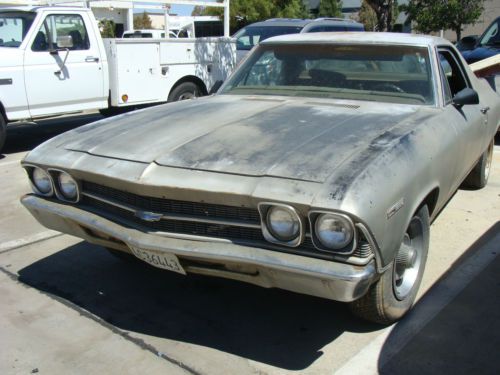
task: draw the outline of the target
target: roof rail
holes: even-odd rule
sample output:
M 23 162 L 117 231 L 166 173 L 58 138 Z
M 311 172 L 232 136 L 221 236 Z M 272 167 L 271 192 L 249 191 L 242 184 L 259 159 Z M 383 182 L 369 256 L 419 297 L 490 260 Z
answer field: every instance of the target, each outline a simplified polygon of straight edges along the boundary
M 353 19 L 335 17 L 322 17 L 314 19 L 314 21 L 339 21 L 355 23 L 357 21 L 351 20 Z
M 270 19 L 266 19 L 265 22 L 272 21 L 303 21 L 303 19 L 295 18 L 272 18 Z

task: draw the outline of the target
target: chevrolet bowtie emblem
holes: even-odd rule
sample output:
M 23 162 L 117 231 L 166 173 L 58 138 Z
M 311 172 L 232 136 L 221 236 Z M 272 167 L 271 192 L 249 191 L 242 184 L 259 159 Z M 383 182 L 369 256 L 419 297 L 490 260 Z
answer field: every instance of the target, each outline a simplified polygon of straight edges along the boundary
M 162 214 L 150 212 L 142 211 L 136 211 L 134 215 L 142 220 L 149 222 L 156 222 L 160 221 L 163 216 Z

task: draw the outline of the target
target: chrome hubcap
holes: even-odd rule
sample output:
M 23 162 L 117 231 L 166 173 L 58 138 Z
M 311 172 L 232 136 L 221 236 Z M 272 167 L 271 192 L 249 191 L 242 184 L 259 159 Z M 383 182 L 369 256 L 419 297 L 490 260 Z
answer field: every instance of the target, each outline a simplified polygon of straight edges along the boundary
M 493 155 L 493 142 L 489 145 L 488 149 L 488 153 L 485 168 L 485 179 L 487 180 L 489 176 L 491 166 Z
M 191 92 L 186 92 L 179 96 L 179 101 L 184 100 L 192 99 L 196 97 L 195 93 Z
M 395 296 L 399 300 L 405 299 L 411 292 L 418 278 L 419 271 L 422 263 L 423 229 L 423 225 L 418 217 L 413 218 L 407 231 L 404 236 L 403 241 L 397 254 L 395 259 L 395 263 L 393 269 L 393 288 Z

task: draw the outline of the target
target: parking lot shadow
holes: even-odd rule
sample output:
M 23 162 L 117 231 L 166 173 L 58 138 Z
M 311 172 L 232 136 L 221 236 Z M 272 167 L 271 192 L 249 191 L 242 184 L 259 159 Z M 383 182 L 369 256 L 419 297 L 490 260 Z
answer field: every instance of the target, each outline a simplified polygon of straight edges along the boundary
M 434 374 L 500 374 L 499 350 L 500 346 L 500 255 L 500 244 L 498 240 L 500 232 L 500 222 L 497 222 L 459 258 L 420 300 L 407 317 L 395 326 L 385 343 L 379 358 L 379 374 L 403 374 L 407 375 Z M 412 330 L 414 334 L 408 339 Z
M 68 300 L 123 330 L 204 346 L 263 363 L 289 370 L 300 370 L 308 367 L 323 354 L 321 349 L 346 331 L 361 332 L 379 330 L 380 326 L 369 324 L 353 318 L 345 304 L 274 289 L 265 289 L 246 284 L 228 280 L 198 276 L 183 276 L 156 269 L 145 264 L 133 262 L 129 263 L 116 259 L 101 248 L 82 242 L 32 264 L 19 272 L 19 280 L 36 288 Z
M 99 113 L 92 113 L 90 114 L 60 117 L 51 119 L 41 120 L 36 123 L 13 124 L 8 126 L 7 131 L 7 136 L 5 146 L 0 154 L 0 158 L 5 154 L 9 154 L 19 152 L 28 151 L 32 149 L 47 140 L 57 135 L 88 123 L 96 121 L 103 118 Z

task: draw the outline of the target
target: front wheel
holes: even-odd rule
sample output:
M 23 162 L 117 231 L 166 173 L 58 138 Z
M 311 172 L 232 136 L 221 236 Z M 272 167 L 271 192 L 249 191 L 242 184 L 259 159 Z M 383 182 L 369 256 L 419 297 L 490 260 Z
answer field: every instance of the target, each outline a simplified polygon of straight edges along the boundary
M 5 143 L 6 138 L 7 128 L 6 122 L 2 114 L 0 112 L 0 152 L 1 152 Z
M 195 83 L 191 82 L 184 82 L 175 87 L 169 95 L 168 102 L 192 99 L 201 96 L 201 92 L 199 87 Z
M 429 247 L 429 214 L 427 206 L 423 206 L 412 218 L 406 231 L 400 247 L 391 266 L 370 289 L 364 296 L 350 304 L 351 309 L 354 314 L 364 319 L 381 324 L 390 324 L 402 318 L 413 304 L 422 279 Z

